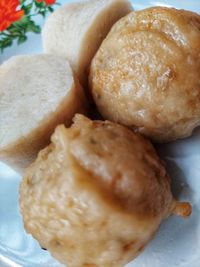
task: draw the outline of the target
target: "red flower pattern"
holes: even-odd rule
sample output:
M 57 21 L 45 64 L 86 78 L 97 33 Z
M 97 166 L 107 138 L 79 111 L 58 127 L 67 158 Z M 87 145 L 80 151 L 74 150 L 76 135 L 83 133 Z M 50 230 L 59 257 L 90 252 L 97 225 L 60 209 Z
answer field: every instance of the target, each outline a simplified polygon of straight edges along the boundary
M 24 13 L 24 11 L 23 10 L 19 10 L 19 0 L 0 0 L 0 32 L 4 31 L 6 29 L 14 22 L 21 19 L 23 17 Z
M 28 33 L 35 33 L 37 34 L 41 32 L 41 26 L 34 19 L 36 15 L 40 16 L 45 17 L 47 13 L 54 11 L 53 5 L 56 4 L 56 0 L 32 0 L 32 2 L 29 0 L 0 0 L 0 54 L 3 53 L 4 49 L 8 47 L 12 46 L 13 42 L 16 41 L 18 45 L 24 43 L 28 38 Z
M 37 2 L 40 2 L 38 3 L 45 1 L 46 5 L 52 5 L 57 1 L 55 0 L 37 0 Z

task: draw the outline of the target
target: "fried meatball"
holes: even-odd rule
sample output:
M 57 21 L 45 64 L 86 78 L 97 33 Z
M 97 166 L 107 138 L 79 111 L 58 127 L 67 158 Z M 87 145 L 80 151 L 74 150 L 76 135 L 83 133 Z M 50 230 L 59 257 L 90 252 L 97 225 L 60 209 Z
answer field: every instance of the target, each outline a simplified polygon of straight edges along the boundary
M 120 125 L 107 121 L 92 121 L 81 115 L 77 115 L 71 128 L 67 129 L 63 126 L 57 127 L 52 139 L 52 144 L 39 153 L 37 160 L 27 170 L 20 189 L 20 205 L 26 231 L 32 234 L 34 238 L 38 240 L 41 246 L 49 250 L 53 256 L 69 267 L 121 267 L 141 252 L 152 237 L 159 226 L 162 220 L 174 212 L 183 216 L 188 216 L 191 211 L 190 205 L 186 203 L 178 203 L 174 200 L 170 190 L 170 179 L 150 142 Z
M 187 11 L 161 7 L 154 7 L 140 11 L 132 12 L 117 22 L 113 27 L 107 37 L 102 44 L 92 62 L 90 72 L 90 88 L 98 108 L 104 118 L 126 125 L 147 136 L 157 142 L 166 142 L 191 135 L 194 128 L 200 124 L 200 15 Z

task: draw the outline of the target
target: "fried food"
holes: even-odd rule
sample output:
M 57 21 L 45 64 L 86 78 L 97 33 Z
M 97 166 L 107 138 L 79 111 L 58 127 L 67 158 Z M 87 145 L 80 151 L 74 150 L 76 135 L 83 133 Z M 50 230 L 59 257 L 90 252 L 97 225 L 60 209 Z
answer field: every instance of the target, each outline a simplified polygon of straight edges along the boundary
M 20 205 L 26 231 L 32 234 L 34 238 L 38 240 L 41 246 L 49 250 L 54 257 L 69 267 L 121 267 L 138 255 L 152 238 L 163 219 L 174 213 L 186 217 L 191 213 L 191 206 L 187 203 L 179 203 L 174 200 L 170 188 L 170 179 L 163 165 L 149 141 L 120 125 L 107 121 L 92 121 L 82 115 L 76 115 L 73 126 L 67 129 L 63 126 L 58 126 L 52 138 L 52 144 L 40 152 L 36 161 L 27 169 L 20 188 Z
M 155 7 L 131 13 L 117 22 L 113 27 L 105 40 L 104 40 L 92 62 L 90 72 L 90 87 L 95 101 L 100 112 L 104 118 L 126 125 L 157 142 L 166 142 L 191 135 L 194 128 L 200 124 L 200 15 L 187 11 L 161 7 Z

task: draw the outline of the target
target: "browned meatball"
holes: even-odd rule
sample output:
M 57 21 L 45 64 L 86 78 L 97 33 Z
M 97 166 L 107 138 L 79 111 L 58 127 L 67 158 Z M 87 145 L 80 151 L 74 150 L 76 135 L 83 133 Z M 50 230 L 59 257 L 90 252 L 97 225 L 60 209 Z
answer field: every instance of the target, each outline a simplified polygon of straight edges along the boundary
M 113 27 L 94 58 L 91 66 L 90 75 L 90 86 L 95 101 L 101 114 L 106 118 L 125 125 L 129 126 L 156 141 L 161 142 L 165 142 L 188 136 L 192 133 L 193 129 L 200 124 L 200 16 L 194 13 L 187 11 L 161 7 L 153 7 L 142 11 L 132 12 L 117 22 Z
M 52 144 L 40 152 L 37 160 L 27 170 L 20 189 L 20 203 L 25 229 L 35 237 L 43 247 L 47 248 L 58 260 L 70 267 L 121 267 L 138 255 L 150 240 L 159 226 L 162 220 L 174 212 L 186 217 L 191 211 L 190 204 L 178 203 L 174 200 L 170 190 L 170 180 L 163 165 L 149 141 L 119 125 L 106 121 L 92 121 L 81 115 L 77 115 L 71 128 L 66 129 L 63 125 L 57 128 L 52 138 Z

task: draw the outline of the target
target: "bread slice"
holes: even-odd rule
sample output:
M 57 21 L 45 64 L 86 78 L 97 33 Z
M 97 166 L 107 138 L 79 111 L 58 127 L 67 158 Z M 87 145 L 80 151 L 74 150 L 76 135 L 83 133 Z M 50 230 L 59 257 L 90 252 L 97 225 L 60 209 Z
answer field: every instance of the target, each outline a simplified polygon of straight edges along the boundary
M 76 72 L 81 83 L 86 87 L 89 70 L 88 70 L 91 60 L 97 51 L 101 43 L 115 22 L 133 10 L 131 3 L 126 0 L 90 0 L 86 1 L 82 1 L 70 3 L 64 6 L 59 8 L 48 18 L 42 31 L 44 51 L 48 53 L 57 54 L 67 57 L 72 67 Z
M 49 143 L 51 135 L 58 124 L 63 123 L 68 126 L 71 124 L 71 120 L 75 113 L 79 112 L 84 113 L 86 104 L 85 97 L 82 89 L 69 64 L 66 59 L 52 55 L 33 55 L 29 56 L 18 56 L 12 58 L 0 66 L 0 159 L 21 173 L 36 157 L 38 152 Z

